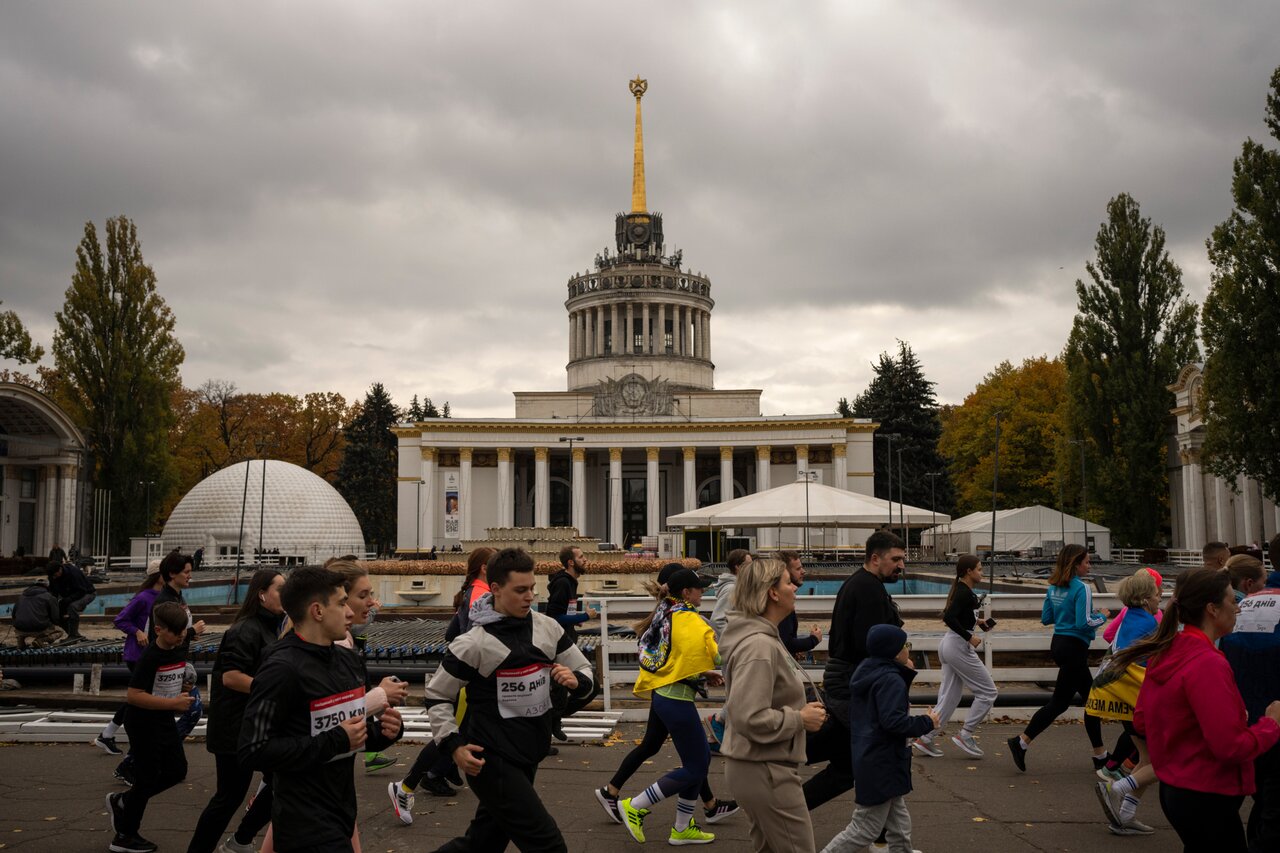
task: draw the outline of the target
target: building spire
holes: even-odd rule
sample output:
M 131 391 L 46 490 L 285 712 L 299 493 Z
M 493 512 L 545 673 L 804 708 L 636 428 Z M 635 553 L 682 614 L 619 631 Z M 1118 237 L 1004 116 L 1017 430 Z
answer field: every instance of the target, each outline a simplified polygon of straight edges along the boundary
M 634 94 L 636 105 L 634 153 L 632 201 L 632 213 L 647 213 L 641 109 L 641 99 L 647 90 L 647 81 L 638 77 L 629 82 L 630 93 Z

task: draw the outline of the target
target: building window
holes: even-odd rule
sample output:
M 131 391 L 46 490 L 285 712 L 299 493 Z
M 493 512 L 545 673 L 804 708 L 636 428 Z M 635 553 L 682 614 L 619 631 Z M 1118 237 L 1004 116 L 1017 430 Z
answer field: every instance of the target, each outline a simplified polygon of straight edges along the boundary
M 607 319 L 603 322 L 604 332 L 604 343 L 605 351 L 610 354 L 614 354 L 614 346 L 612 334 L 612 321 Z
M 20 484 L 19 489 L 19 498 L 24 499 L 35 499 L 37 486 L 37 470 L 34 468 L 20 468 L 19 471 Z
M 636 319 L 634 323 L 633 346 L 633 352 L 643 352 L 643 319 Z

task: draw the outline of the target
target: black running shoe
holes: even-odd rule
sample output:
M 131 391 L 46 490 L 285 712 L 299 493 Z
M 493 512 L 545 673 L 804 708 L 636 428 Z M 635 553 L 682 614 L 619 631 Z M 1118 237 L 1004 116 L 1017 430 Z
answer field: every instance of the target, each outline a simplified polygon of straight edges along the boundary
M 101 749 L 109 755 L 120 756 L 124 754 L 124 751 L 120 749 L 114 737 L 107 737 L 100 735 L 91 742 L 96 746 Z
M 117 832 L 108 849 L 112 853 L 155 853 L 158 849 L 157 845 L 135 834 L 128 836 Z
M 451 762 L 446 773 L 444 774 L 444 778 L 455 786 L 459 788 L 463 787 L 464 783 L 459 769 L 456 764 Z
M 116 769 L 113 775 L 117 780 L 130 787 L 134 786 L 134 776 L 131 765 L 126 762 L 122 762 Z
M 123 792 L 113 792 L 106 795 L 106 805 L 111 829 L 118 834 L 118 827 L 121 822 L 121 815 L 123 808 L 120 801 L 123 796 Z
M 1092 760 L 1095 772 L 1107 768 L 1107 763 L 1110 757 L 1109 755 L 1104 755 L 1102 756 L 1093 756 Z
M 1027 749 L 1022 746 L 1020 737 L 1014 736 L 1007 741 L 1011 756 L 1017 768 L 1021 771 L 1026 772 L 1026 757 Z
M 424 777 L 419 787 L 426 791 L 434 796 L 445 797 L 456 797 L 458 792 L 452 787 L 448 783 L 444 777 Z

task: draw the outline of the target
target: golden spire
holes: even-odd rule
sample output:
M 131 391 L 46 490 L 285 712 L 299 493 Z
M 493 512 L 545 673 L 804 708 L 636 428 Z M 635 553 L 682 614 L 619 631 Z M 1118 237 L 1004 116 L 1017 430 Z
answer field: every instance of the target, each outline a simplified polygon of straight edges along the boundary
M 636 103 L 632 204 L 632 213 L 642 213 L 647 212 L 641 110 L 641 99 L 647 90 L 647 81 L 638 77 L 629 82 L 630 92 L 634 95 Z

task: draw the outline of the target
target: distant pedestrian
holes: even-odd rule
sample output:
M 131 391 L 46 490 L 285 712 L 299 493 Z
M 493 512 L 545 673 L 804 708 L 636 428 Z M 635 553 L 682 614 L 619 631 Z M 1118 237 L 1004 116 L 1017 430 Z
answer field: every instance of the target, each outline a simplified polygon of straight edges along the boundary
M 47 569 L 50 590 L 59 601 L 60 621 L 70 639 L 84 639 L 78 628 L 80 615 L 96 597 L 96 589 L 80 568 L 70 563 L 50 562 Z
M 883 833 L 892 853 L 911 853 L 911 818 L 904 799 L 912 789 L 910 740 L 937 728 L 941 720 L 932 709 L 924 715 L 910 715 L 909 688 L 915 676 L 906 632 L 897 626 L 881 624 L 870 629 L 867 640 L 868 655 L 852 676 L 850 712 L 856 808 L 849 824 L 823 848 L 823 853 L 852 853 L 864 850 Z
M 35 582 L 24 591 L 13 606 L 12 617 L 19 650 L 27 648 L 29 642 L 38 648 L 49 645 L 63 637 L 66 633 L 58 624 L 60 617 L 59 603 L 49 589 L 46 581 L 42 579 Z
M 1059 553 L 1044 600 L 1041 618 L 1042 624 L 1055 626 L 1050 648 L 1058 670 L 1054 691 L 1049 701 L 1035 713 L 1022 734 L 1007 741 L 1012 759 L 1020 771 L 1026 771 L 1026 756 L 1033 740 L 1069 708 L 1072 698 L 1077 694 L 1086 702 L 1093 682 L 1093 676 L 1088 663 L 1089 648 L 1099 627 L 1106 623 L 1109 612 L 1093 610 L 1091 588 L 1083 580 L 1091 571 L 1090 553 L 1082 544 L 1068 544 Z M 1085 712 L 1085 729 L 1093 749 L 1094 770 L 1104 767 L 1108 756 L 1102 737 L 1100 719 Z

